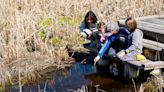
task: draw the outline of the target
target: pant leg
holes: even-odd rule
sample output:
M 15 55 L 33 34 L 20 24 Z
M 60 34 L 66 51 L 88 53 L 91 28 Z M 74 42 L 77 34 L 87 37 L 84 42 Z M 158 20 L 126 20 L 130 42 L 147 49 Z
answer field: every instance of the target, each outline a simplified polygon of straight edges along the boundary
M 114 42 L 113 42 L 111 46 L 108 50 L 108 55 L 111 56 L 116 56 L 116 53 L 122 50 L 123 48 L 124 50 L 126 39 L 124 37 L 120 37 Z
M 126 38 L 121 36 L 120 38 L 119 36 L 119 46 L 117 51 L 122 51 L 120 50 L 124 49 L 126 41 Z
M 108 51 L 108 55 L 112 57 L 115 57 L 116 55 L 116 50 L 114 48 L 110 47 Z
M 126 41 L 126 38 L 121 36 L 115 41 L 115 44 L 114 42 L 113 47 L 116 51 L 117 52 L 122 51 L 120 50 L 124 49 Z

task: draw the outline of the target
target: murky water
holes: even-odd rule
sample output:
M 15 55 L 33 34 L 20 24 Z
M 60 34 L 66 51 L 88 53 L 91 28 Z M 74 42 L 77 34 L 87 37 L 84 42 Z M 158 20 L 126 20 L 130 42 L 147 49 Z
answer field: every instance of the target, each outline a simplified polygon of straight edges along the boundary
M 87 86 L 88 91 L 91 92 L 96 92 L 96 85 L 100 85 L 99 86 L 98 88 L 103 90 L 106 92 L 134 92 L 134 87 L 132 83 L 128 83 L 125 81 L 117 77 L 118 78 L 110 76 L 102 75 L 96 73 L 96 67 L 91 64 L 82 64 L 79 62 L 77 62 L 74 66 L 70 68 L 68 72 L 65 74 L 61 72 L 59 72 L 52 75 L 54 75 L 51 79 L 40 82 L 38 84 L 32 85 L 24 85 L 22 88 L 22 92 L 74 92 L 81 88 L 83 87 L 81 86 Z M 13 86 L 6 90 L 4 91 L 6 92 L 19 92 L 19 87 L 17 86 Z M 140 85 L 136 84 L 138 85 L 137 87 Z
M 135 92 L 135 90 L 134 86 L 132 82 L 128 82 L 121 77 L 115 77 L 110 74 L 109 73 L 108 68 L 106 72 L 103 68 L 103 71 L 99 72 L 97 72 L 97 70 L 95 66 L 93 66 L 93 62 L 92 62 L 95 55 L 94 53 L 88 53 L 76 52 L 72 52 L 74 53 L 73 58 L 77 61 L 74 65 L 64 72 L 63 71 L 55 72 L 43 73 L 43 74 L 45 78 L 40 81 L 30 84 L 26 84 L 22 86 L 22 92 Z M 8 87 L 3 91 L 6 92 L 19 92 L 19 85 L 14 85 L 12 86 Z M 136 83 L 136 88 L 138 89 L 140 85 L 140 83 Z M 87 91 L 79 91 L 79 89 L 84 89 Z M 70 56 L 72 56 L 72 53 L 70 53 Z M 82 61 L 86 61 L 84 62 L 82 64 Z M 48 70 L 46 69 L 46 71 L 50 71 Z M 102 91 L 97 91 L 100 90 Z

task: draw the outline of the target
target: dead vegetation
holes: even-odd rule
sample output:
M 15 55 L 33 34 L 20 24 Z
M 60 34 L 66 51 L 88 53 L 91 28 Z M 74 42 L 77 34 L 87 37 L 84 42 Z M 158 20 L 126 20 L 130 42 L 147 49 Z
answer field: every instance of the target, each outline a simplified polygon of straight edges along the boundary
M 0 0 L 0 60 L 0 83 L 3 84 L 3 82 L 11 78 L 11 75 L 29 79 L 35 79 L 38 71 L 45 69 L 48 67 L 53 66 L 58 69 L 62 69 L 70 65 L 72 62 L 67 53 L 65 47 L 66 45 L 70 44 L 76 47 L 81 45 L 84 41 L 79 35 L 79 26 L 82 19 L 85 14 L 88 10 L 93 10 L 96 14 L 100 20 L 106 22 L 110 20 L 116 20 L 126 18 L 129 16 L 133 16 L 137 17 L 158 14 L 164 14 L 164 0 L 79 0 L 81 1 L 73 0 Z
M 160 76 L 153 76 L 153 77 L 148 79 L 147 82 L 146 81 L 143 85 L 144 87 L 144 91 L 141 92 L 162 92 L 163 90 L 164 84 L 163 86 L 164 81 L 163 80 L 163 76 L 162 75 Z

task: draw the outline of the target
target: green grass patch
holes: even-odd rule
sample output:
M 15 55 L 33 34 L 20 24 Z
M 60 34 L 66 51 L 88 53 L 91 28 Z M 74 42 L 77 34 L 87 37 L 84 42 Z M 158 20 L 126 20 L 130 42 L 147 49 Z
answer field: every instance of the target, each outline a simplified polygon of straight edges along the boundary
M 82 19 L 82 16 L 75 17 L 65 16 L 60 16 L 58 20 L 60 25 L 65 26 L 63 25 L 68 25 L 72 27 L 76 27 L 79 26 L 80 23 Z
M 2 92 L 4 90 L 5 86 L 4 85 L 0 85 L 0 91 Z
M 51 18 L 46 18 L 42 20 L 39 22 L 39 25 L 44 28 L 48 28 L 52 26 L 54 24 L 54 20 Z
M 44 31 L 40 31 L 42 32 L 38 32 L 37 35 L 39 37 L 42 39 L 44 39 L 46 36 Z
M 55 45 L 58 44 L 56 45 L 62 44 L 63 40 L 63 37 L 61 36 L 58 36 L 54 37 L 50 39 L 49 40 L 51 44 Z

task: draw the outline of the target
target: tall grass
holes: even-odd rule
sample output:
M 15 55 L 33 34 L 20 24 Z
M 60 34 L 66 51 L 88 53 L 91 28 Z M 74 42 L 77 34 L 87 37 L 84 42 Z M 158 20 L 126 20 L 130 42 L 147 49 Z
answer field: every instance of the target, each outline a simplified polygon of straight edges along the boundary
M 84 42 L 84 40 L 80 38 L 79 33 L 79 26 L 85 14 L 89 10 L 93 10 L 97 15 L 99 20 L 106 22 L 110 20 L 117 20 L 126 18 L 129 16 L 133 16 L 137 17 L 158 14 L 164 14 L 164 0 L 0 0 L 0 61 L 7 65 L 10 69 L 6 68 L 13 75 L 17 74 L 18 76 L 18 71 L 21 67 L 20 73 L 26 75 L 32 73 L 31 76 L 35 70 L 41 70 L 40 67 L 43 68 L 53 65 L 59 67 L 57 68 L 62 69 L 68 65 L 66 64 L 70 64 L 66 50 L 63 48 L 68 44 L 72 45 L 77 46 Z M 37 59 L 40 57 L 45 57 L 41 59 Z M 25 68 L 26 65 L 26 70 Z
M 11 59 L 20 57 L 25 56 L 29 54 L 27 50 L 27 41 L 31 40 L 34 41 L 34 47 L 40 48 L 40 50 L 46 52 L 46 53 L 51 52 L 52 49 L 48 49 L 47 45 L 49 42 L 54 44 L 56 45 L 63 44 L 61 45 L 70 44 L 76 44 L 80 38 L 78 38 L 78 25 L 79 25 L 82 18 L 89 9 L 93 10 L 97 15 L 99 19 L 105 21 L 123 19 L 121 18 L 126 18 L 129 16 L 134 16 L 136 17 L 150 15 L 159 14 L 163 13 L 164 9 L 164 4 L 163 0 L 86 0 L 79 0 L 81 1 L 73 0 L 58 0 L 60 1 L 54 0 L 1 0 L 0 3 L 0 9 L 1 7 L 0 14 L 0 34 L 1 32 L 0 39 L 0 47 L 1 45 L 0 53 L 1 57 Z M 38 32 L 41 32 L 44 31 L 46 35 L 45 41 L 44 42 L 37 35 Z M 48 40 L 49 39 L 47 38 L 51 36 L 54 39 Z

